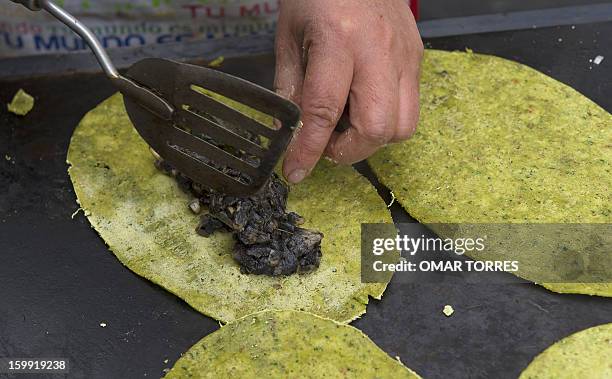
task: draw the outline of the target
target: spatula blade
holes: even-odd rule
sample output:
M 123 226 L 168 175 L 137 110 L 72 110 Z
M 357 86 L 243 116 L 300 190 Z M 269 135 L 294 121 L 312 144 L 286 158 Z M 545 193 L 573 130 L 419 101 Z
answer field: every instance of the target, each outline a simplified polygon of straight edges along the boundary
M 297 105 L 271 91 L 247 81 L 209 68 L 154 58 L 139 61 L 129 69 L 126 76 L 149 89 L 166 100 L 175 110 L 172 120 L 165 121 L 138 104 L 134 99 L 124 97 L 127 113 L 142 138 L 168 163 L 193 180 L 220 192 L 236 196 L 245 196 L 255 193 L 266 183 L 286 149 L 300 120 L 300 110 Z

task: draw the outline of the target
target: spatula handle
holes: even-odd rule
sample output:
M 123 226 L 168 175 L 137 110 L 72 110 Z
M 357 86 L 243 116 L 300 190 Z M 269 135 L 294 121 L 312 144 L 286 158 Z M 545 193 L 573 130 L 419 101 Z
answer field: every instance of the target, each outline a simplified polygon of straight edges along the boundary
M 106 52 L 91 30 L 84 25 L 72 15 L 51 1 L 45 0 L 10 0 L 13 2 L 20 4 L 33 11 L 37 11 L 44 9 L 67 26 L 84 39 L 93 52 L 105 73 L 109 78 L 114 79 L 118 78 L 119 74 Z
M 32 1 L 37 5 L 48 12 L 71 29 L 86 41 L 86 42 L 93 52 L 102 68 L 107 76 L 112 79 L 118 78 L 119 74 L 106 52 L 92 31 L 83 24 L 77 19 L 62 8 L 51 1 L 45 0 Z
M 47 0 L 10 0 L 21 4 L 34 11 L 44 9 L 71 29 L 83 39 L 84 39 L 94 54 L 105 74 L 122 93 L 133 98 L 138 103 L 159 116 L 167 120 L 171 119 L 173 112 L 173 108 L 163 99 L 152 92 L 129 79 L 120 75 L 103 47 L 92 31 L 88 28 L 72 15 L 51 1 Z

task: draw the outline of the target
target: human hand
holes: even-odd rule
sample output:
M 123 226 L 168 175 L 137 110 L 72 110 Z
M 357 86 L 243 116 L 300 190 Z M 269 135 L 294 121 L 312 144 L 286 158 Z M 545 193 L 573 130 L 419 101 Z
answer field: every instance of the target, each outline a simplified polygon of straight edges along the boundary
M 385 144 L 408 139 L 415 131 L 419 113 L 419 77 L 423 48 L 415 20 L 405 0 L 283 0 L 281 4 L 276 37 L 276 57 L 277 61 L 275 87 L 278 93 L 298 103 L 303 111 L 303 127 L 297 131 L 284 160 L 283 173 L 290 183 L 298 183 L 308 175 L 323 154 L 340 164 L 352 164 L 368 157 Z M 343 112 L 347 105 L 350 128 L 340 133 L 333 131 Z

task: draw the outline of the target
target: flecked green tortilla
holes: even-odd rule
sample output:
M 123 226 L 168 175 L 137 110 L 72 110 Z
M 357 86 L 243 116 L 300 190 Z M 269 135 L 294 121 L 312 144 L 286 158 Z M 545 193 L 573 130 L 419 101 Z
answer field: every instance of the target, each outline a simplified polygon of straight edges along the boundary
M 612 324 L 606 324 L 587 329 L 576 333 L 557 342 L 536 357 L 522 373 L 518 379 L 597 379 L 612 378 Z
M 573 223 L 584 224 L 612 222 L 612 118 L 610 114 L 572 88 L 522 64 L 491 56 L 469 53 L 428 50 L 425 54 L 421 84 L 421 119 L 416 134 L 408 142 L 387 146 L 368 160 L 376 175 L 388 187 L 411 216 L 425 224 L 446 223 Z M 552 291 L 612 296 L 612 283 L 577 283 L 545 283 Z M 541 255 L 553 260 L 557 251 L 543 251 Z M 551 269 L 546 264 L 533 266 L 543 270 Z M 520 268 L 517 276 L 524 276 Z
M 23 90 L 24 89 L 19 89 L 17 93 L 14 96 L 11 102 L 7 106 L 8 111 L 15 114 L 20 116 L 24 116 L 28 114 L 32 110 L 34 106 L 34 98 Z
M 420 378 L 417 374 L 404 366 L 397 360 L 390 357 L 373 343 L 367 336 L 354 327 L 345 325 L 304 312 L 286 311 L 265 311 L 250 315 L 224 326 L 219 330 L 203 338 L 179 359 L 165 377 L 169 379 L 178 378 L 217 378 L 221 377 L 242 378 L 398 378 Z
M 288 208 L 301 214 L 306 220 L 304 227 L 322 231 L 325 236 L 322 242 L 323 257 L 319 269 L 312 273 L 287 277 L 268 277 L 241 274 L 231 254 L 233 243 L 230 233 L 217 233 L 209 238 L 198 236 L 195 231 L 199 218 L 187 210 L 188 196 L 179 189 L 174 180 L 155 169 L 152 155 L 129 121 L 120 95 L 115 95 L 88 113 L 74 132 L 68 152 L 69 173 L 80 204 L 90 222 L 120 261 L 133 271 L 177 295 L 199 311 L 225 323 L 248 314 L 266 309 L 288 309 L 303 310 L 342 322 L 349 322 L 364 313 L 370 296 L 379 300 L 387 284 L 362 284 L 360 278 L 360 223 L 392 222 L 385 205 L 369 182 L 349 167 L 334 167 L 325 162 L 320 164 L 309 179 L 291 190 Z M 395 231 L 393 226 L 390 230 L 391 237 Z

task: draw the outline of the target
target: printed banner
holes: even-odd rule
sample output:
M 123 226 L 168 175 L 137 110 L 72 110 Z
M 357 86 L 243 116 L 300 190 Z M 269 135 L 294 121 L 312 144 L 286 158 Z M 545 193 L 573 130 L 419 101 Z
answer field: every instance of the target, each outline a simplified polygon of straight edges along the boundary
M 100 1 L 74 0 L 64 0 L 61 5 L 91 29 L 100 40 L 105 48 L 126 48 L 191 40 L 200 40 L 268 33 L 274 33 L 279 1 L 235 0 L 198 1 L 174 0 Z M 4 1 L 0 9 L 0 57 L 73 52 L 87 49 L 85 43 L 69 29 L 44 11 L 32 12 L 19 5 Z
M 132 1 L 94 0 L 57 0 L 57 4 L 63 7 L 90 28 L 101 41 L 105 48 L 129 48 L 191 40 L 201 40 L 274 33 L 279 9 L 280 0 L 138 0 Z M 20 5 L 4 0 L 0 6 L 0 58 L 16 56 L 46 54 L 60 54 L 81 51 L 87 49 L 85 43 L 69 29 L 44 11 L 32 12 Z M 416 12 L 415 1 L 412 12 Z

